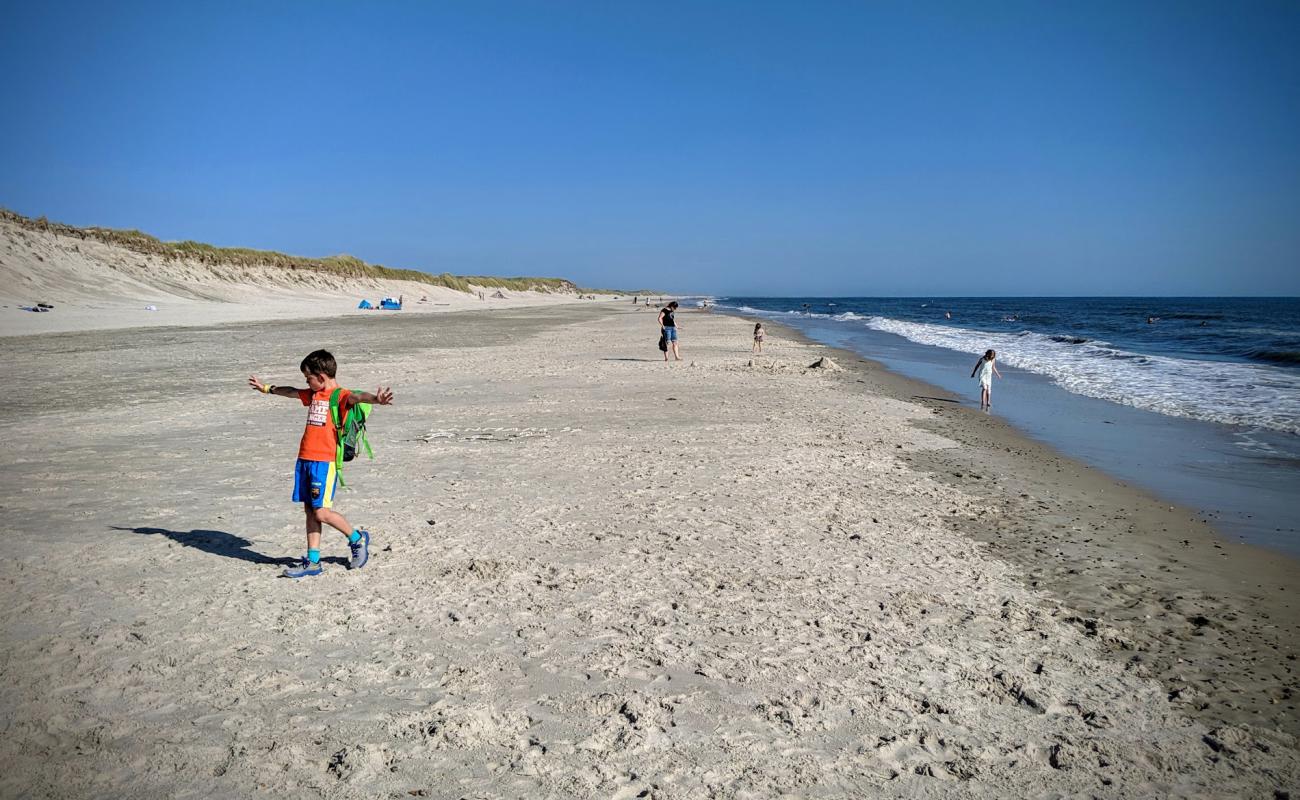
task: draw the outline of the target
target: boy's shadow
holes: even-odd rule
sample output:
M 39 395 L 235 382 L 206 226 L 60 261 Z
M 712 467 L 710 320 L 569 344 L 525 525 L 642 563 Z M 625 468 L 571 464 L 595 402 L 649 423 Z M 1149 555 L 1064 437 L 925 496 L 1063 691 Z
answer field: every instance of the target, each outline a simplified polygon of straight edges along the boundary
M 110 526 L 113 530 L 126 531 L 147 535 L 161 535 L 184 546 L 198 549 L 212 554 L 259 564 L 281 566 L 298 566 L 300 559 L 290 557 L 274 558 L 250 549 L 253 542 L 237 535 L 222 531 L 199 529 L 183 532 L 154 527 L 128 527 Z M 328 558 L 322 557 L 321 562 L 347 564 L 346 559 L 335 557 Z

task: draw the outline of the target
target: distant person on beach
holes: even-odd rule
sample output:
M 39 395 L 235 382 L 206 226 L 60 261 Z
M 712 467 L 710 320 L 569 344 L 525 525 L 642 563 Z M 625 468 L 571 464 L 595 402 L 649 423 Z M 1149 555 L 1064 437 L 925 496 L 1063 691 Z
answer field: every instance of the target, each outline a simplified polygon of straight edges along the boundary
M 971 377 L 975 377 L 978 372 L 981 391 L 981 411 L 991 411 L 991 385 L 994 376 L 1001 378 L 1000 372 L 996 369 L 995 362 L 996 354 L 995 350 L 989 349 L 976 364 Z
M 667 347 L 664 351 L 664 360 L 667 361 L 670 350 L 675 361 L 681 361 L 678 346 L 678 328 L 675 322 L 675 314 L 678 308 L 678 301 L 671 301 L 659 311 L 658 322 L 661 328 L 661 336 Z
M 753 353 L 761 354 L 765 335 L 761 322 L 755 325 L 753 336 Z
M 320 561 L 320 543 L 322 524 L 327 524 L 347 536 L 350 549 L 349 569 L 359 569 L 367 564 L 370 539 L 369 531 L 352 527 L 342 515 L 332 509 L 337 484 L 336 455 L 339 440 L 331 409 L 331 396 L 338 390 L 337 408 L 340 421 L 344 420 L 348 410 L 361 403 L 387 405 L 393 402 L 392 389 L 380 387 L 376 393 L 356 392 L 341 388 L 335 379 L 337 368 L 336 360 L 327 350 L 316 350 L 301 361 L 300 369 L 308 384 L 308 389 L 263 384 L 255 375 L 248 378 L 250 387 L 263 393 L 298 399 L 309 411 L 296 462 L 293 501 L 302 503 L 305 515 L 307 551 L 299 566 L 286 569 L 283 576 L 296 579 L 320 575 L 324 571 Z

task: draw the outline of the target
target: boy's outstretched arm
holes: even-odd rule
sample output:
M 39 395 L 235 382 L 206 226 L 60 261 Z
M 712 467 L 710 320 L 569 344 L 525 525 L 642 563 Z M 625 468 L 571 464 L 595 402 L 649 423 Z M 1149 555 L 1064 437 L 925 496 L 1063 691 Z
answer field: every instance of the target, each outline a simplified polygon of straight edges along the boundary
M 293 398 L 298 398 L 300 390 L 294 387 L 280 386 L 271 386 L 261 383 L 259 379 L 255 376 L 250 376 L 248 382 L 250 387 L 260 392 L 267 394 L 274 394 L 278 396 Z
M 372 404 L 387 405 L 393 403 L 393 394 L 390 388 L 384 387 L 380 387 L 374 394 L 367 392 L 354 392 L 349 394 L 345 403 L 349 408 L 358 403 L 367 403 Z

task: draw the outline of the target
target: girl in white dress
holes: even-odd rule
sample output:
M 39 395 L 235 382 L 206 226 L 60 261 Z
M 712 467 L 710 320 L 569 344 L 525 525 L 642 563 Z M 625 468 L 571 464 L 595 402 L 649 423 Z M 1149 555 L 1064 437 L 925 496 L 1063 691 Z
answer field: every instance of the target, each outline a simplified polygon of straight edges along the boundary
M 978 372 L 981 391 L 981 410 L 991 411 L 991 384 L 994 376 L 1002 378 L 995 365 L 996 352 L 990 348 L 977 363 L 972 373 L 973 378 Z

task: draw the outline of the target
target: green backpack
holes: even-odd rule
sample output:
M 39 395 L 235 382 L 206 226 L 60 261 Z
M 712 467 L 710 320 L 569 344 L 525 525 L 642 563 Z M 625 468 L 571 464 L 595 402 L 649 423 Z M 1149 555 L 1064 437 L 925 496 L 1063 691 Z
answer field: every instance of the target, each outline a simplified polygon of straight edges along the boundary
M 357 403 L 345 412 L 342 422 L 340 422 L 339 399 L 343 388 L 337 388 L 330 395 L 330 409 L 331 417 L 337 433 L 338 441 L 335 458 L 336 472 L 340 486 L 346 486 L 342 476 L 342 463 L 353 460 L 362 446 L 365 450 L 367 455 L 373 461 L 373 452 L 366 436 L 366 422 L 372 408 L 370 403 Z

